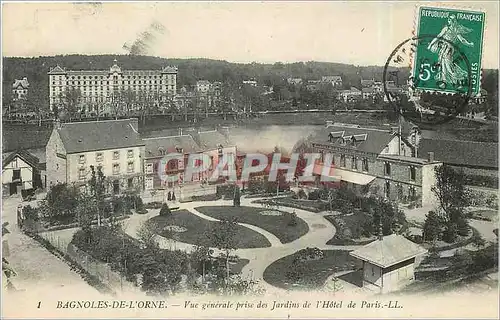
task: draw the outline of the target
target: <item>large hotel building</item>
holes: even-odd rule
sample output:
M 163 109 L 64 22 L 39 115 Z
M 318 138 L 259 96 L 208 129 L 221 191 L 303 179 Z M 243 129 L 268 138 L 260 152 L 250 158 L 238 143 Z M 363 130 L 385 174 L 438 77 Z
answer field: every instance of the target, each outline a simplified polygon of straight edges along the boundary
M 161 99 L 172 98 L 176 95 L 176 81 L 178 68 L 169 66 L 165 67 L 160 70 L 122 70 L 118 65 L 115 59 L 114 63 L 109 70 L 66 70 L 58 66 L 51 68 L 48 73 L 49 77 L 49 88 L 50 108 L 59 103 L 67 89 L 76 89 L 80 91 L 81 102 L 92 107 L 92 105 L 105 104 L 113 99 L 120 91 L 131 91 L 137 94 L 154 94 Z

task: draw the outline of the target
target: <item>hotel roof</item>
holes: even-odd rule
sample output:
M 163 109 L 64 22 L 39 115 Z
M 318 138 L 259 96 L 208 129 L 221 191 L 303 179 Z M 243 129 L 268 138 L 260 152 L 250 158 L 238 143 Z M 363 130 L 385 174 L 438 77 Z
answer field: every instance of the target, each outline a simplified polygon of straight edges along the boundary
M 99 121 L 63 123 L 58 131 L 67 153 L 75 153 L 99 150 L 115 149 L 138 146 L 143 146 L 144 142 L 140 138 L 135 126 L 138 119 L 125 119 L 121 120 Z

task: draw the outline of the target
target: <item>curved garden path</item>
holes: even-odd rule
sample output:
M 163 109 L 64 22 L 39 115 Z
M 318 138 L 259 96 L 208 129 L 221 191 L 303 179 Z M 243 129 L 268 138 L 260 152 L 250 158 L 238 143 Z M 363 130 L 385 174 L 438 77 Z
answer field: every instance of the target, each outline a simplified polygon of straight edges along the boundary
M 240 223 L 241 225 L 260 233 L 268 239 L 273 246 L 265 248 L 258 248 L 238 249 L 234 251 L 234 254 L 241 258 L 249 259 L 249 263 L 242 268 L 242 277 L 259 280 L 261 285 L 266 289 L 268 293 L 278 292 L 282 294 L 288 291 L 273 286 L 265 282 L 263 278 L 264 271 L 270 264 L 279 259 L 292 254 L 302 249 L 309 247 L 317 247 L 323 250 L 330 250 L 334 249 L 345 250 L 354 250 L 360 246 L 348 246 L 328 245 L 325 243 L 335 235 L 335 228 L 329 221 L 324 218 L 325 213 L 316 213 L 303 210 L 280 206 L 279 211 L 295 212 L 309 227 L 309 231 L 301 237 L 289 243 L 284 244 L 274 235 L 256 226 L 247 224 Z M 213 218 L 199 212 L 194 208 L 205 206 L 232 206 L 232 200 L 218 200 L 214 201 L 199 201 L 183 203 L 179 203 L 179 209 L 185 209 L 198 216 L 207 220 L 218 221 L 218 219 Z M 158 214 L 159 210 L 149 210 L 148 214 L 140 215 L 132 215 L 130 219 L 124 221 L 124 230 L 131 236 L 137 238 L 137 229 L 143 222 Z M 167 249 L 181 249 L 189 252 L 195 248 L 195 245 L 170 240 L 158 235 L 157 239 L 161 247 Z M 245 206 L 262 208 L 261 204 L 252 203 L 261 198 L 255 198 L 249 199 L 241 198 L 241 206 Z M 220 251 L 213 248 L 216 253 Z

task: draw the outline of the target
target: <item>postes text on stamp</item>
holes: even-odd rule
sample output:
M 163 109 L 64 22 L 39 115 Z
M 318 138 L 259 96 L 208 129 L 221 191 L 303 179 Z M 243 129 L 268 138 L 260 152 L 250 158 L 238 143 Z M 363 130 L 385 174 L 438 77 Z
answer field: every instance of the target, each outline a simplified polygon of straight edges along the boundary
M 444 93 L 464 93 L 470 90 L 470 96 L 476 96 L 480 95 L 482 47 L 485 22 L 485 16 L 484 12 L 434 7 L 419 7 L 418 12 L 416 36 L 419 38 L 413 58 L 413 68 L 412 72 L 415 82 L 415 89 L 425 91 L 436 91 Z M 463 54 L 456 54 L 458 50 Z

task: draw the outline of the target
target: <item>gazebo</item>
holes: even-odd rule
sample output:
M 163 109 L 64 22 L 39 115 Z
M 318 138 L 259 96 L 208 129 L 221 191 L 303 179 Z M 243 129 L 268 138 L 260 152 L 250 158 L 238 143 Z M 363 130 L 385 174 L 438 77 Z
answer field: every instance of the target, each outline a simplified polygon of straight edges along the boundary
M 415 266 L 419 264 L 418 257 L 426 253 L 426 249 L 416 244 L 400 235 L 393 234 L 388 236 L 382 237 L 354 251 L 350 252 L 350 255 L 362 261 L 363 267 L 363 286 L 370 287 L 380 291 L 381 293 L 385 293 L 399 289 L 414 281 L 414 272 Z

